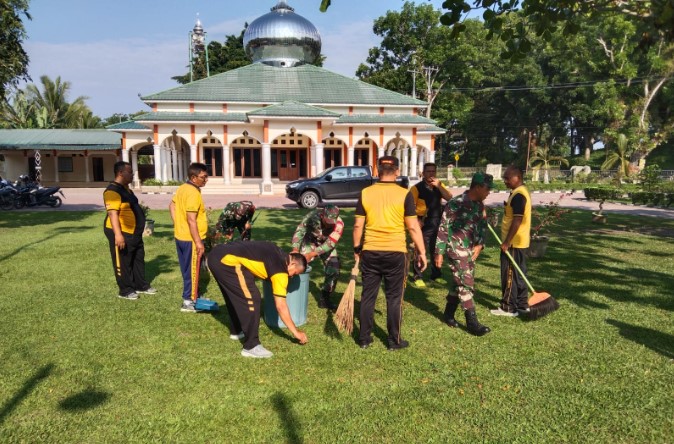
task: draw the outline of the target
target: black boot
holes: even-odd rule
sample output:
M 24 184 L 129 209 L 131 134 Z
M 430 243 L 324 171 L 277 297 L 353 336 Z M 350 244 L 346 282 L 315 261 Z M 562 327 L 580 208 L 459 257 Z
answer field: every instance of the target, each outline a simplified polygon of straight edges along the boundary
M 322 291 L 320 297 L 318 301 L 318 307 L 321 308 L 331 310 L 335 310 L 337 307 L 333 305 L 331 301 L 330 300 L 330 292 L 324 291 Z
M 482 336 L 486 334 L 490 331 L 489 327 L 480 324 L 478 320 L 476 315 L 475 308 L 470 308 L 472 309 L 465 310 L 466 325 L 468 332 L 476 336 Z
M 451 296 L 447 295 L 447 301 L 444 313 L 444 319 L 446 324 L 451 327 L 457 328 L 459 325 L 454 316 L 459 304 L 459 298 L 456 296 Z

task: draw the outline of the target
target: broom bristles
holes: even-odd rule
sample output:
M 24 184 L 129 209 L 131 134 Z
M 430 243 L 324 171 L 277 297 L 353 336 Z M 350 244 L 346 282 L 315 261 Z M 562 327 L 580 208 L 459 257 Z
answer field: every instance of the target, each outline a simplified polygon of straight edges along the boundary
M 559 308 L 559 304 L 551 295 L 549 297 L 540 302 L 530 306 L 530 311 L 528 317 L 532 320 L 538 319 L 547 315 L 555 311 Z
M 335 314 L 336 324 L 337 327 L 340 332 L 345 332 L 350 335 L 353 330 L 354 308 L 355 291 L 356 287 L 356 281 L 358 274 L 358 263 L 352 270 L 349 283 L 346 290 L 343 295 Z

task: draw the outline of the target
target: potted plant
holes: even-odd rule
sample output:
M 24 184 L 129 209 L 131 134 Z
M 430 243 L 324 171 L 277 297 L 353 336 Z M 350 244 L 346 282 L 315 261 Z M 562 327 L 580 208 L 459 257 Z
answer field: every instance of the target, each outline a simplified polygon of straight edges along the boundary
M 573 193 L 563 193 L 556 201 L 551 201 L 541 206 L 533 208 L 532 213 L 532 223 L 530 244 L 527 255 L 534 258 L 543 257 L 545 254 L 549 240 L 549 237 L 542 234 L 545 228 L 557 224 L 565 214 L 569 213 L 571 210 L 560 207 L 560 201 L 565 197 Z
M 145 217 L 145 225 L 143 233 L 143 237 L 152 236 L 154 231 L 154 220 L 149 218 L 150 207 L 141 202 L 140 201 L 139 205 Z

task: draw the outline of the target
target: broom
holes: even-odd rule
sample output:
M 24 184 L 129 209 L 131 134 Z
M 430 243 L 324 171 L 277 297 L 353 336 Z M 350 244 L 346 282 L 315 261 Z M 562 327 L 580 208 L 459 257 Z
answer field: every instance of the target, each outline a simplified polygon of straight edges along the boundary
M 531 284 L 515 261 L 511 254 L 507 251 L 504 252 L 527 285 L 531 293 L 532 293 L 528 300 L 530 310 L 528 314 L 529 319 L 534 320 L 542 317 L 558 309 L 560 304 L 547 292 L 536 292 Z M 486 224 L 500 246 L 502 243 L 500 239 L 490 224 Z
M 354 308 L 354 301 L 356 284 L 356 280 L 359 273 L 359 259 L 357 259 L 354 266 L 351 271 L 350 279 L 346 290 L 343 295 L 335 314 L 336 321 L 336 325 L 339 331 L 345 331 L 350 335 L 353 330 Z

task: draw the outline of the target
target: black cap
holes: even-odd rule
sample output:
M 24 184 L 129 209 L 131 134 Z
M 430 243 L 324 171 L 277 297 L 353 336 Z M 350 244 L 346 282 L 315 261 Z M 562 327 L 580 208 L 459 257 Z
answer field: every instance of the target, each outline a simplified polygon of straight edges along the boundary
M 399 167 L 399 161 L 397 157 L 393 156 L 383 156 L 379 158 L 378 163 L 380 165 L 391 165 L 397 168 Z

